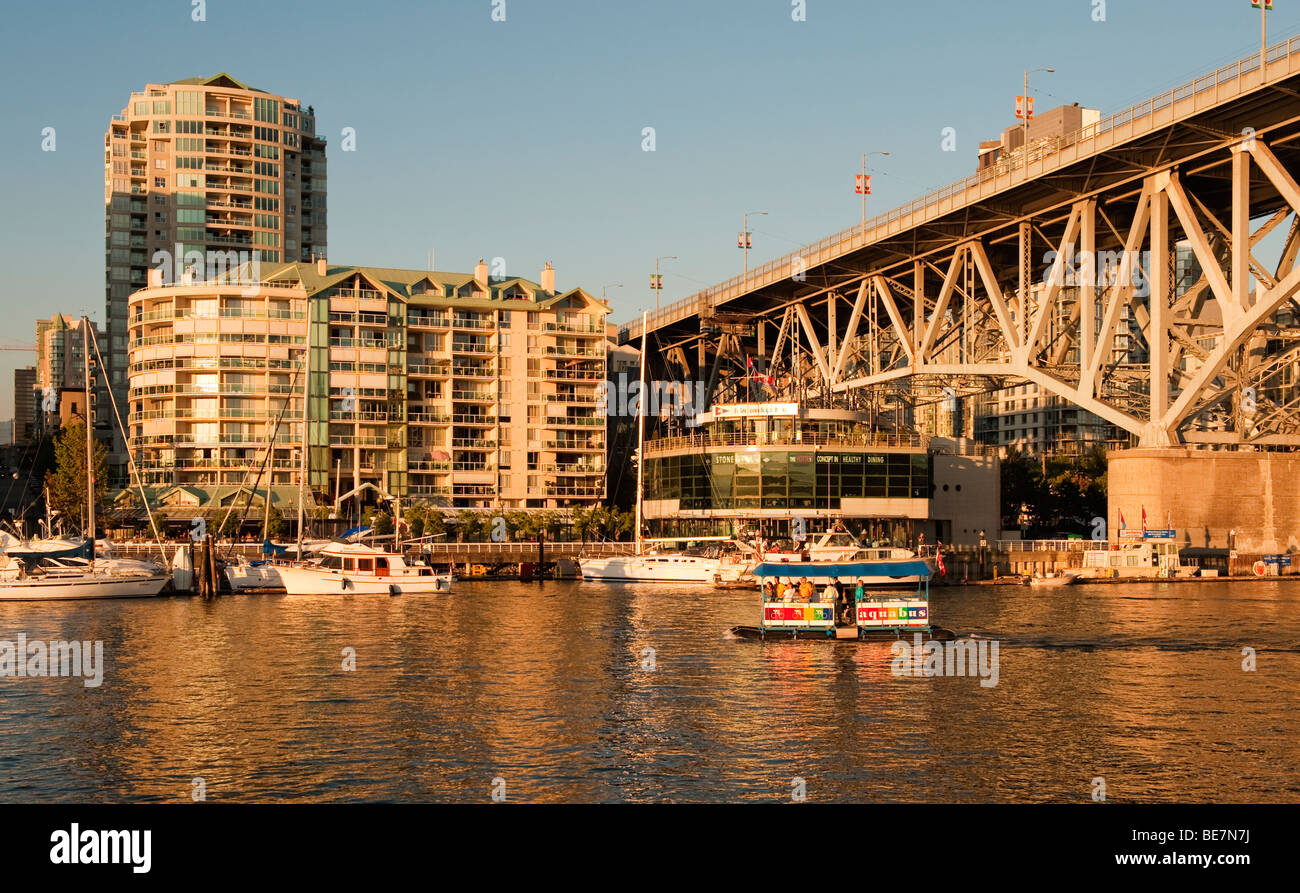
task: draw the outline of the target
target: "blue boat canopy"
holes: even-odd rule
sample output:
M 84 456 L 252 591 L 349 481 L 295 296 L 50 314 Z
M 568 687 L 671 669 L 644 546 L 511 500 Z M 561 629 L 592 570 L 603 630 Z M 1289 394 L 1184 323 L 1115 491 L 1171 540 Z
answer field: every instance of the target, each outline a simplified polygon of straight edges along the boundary
M 284 556 L 287 552 L 287 547 L 275 545 L 268 540 L 264 540 L 261 551 L 263 555 L 272 556 Z
M 883 576 L 900 579 L 912 577 L 930 578 L 931 570 L 926 561 L 913 560 L 830 563 L 826 562 L 760 563 L 753 571 L 754 578 L 786 578 L 796 580 L 806 577 L 810 579 L 846 579 L 853 580 L 864 577 L 878 577 Z

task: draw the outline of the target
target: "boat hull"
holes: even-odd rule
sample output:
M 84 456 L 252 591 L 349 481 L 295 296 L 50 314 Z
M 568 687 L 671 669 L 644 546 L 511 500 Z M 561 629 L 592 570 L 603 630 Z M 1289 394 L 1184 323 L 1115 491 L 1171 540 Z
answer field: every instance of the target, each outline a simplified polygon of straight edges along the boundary
M 904 629 L 856 629 L 857 636 L 841 637 L 836 634 L 845 628 L 803 629 L 785 628 L 767 629 L 751 626 L 737 626 L 730 629 L 731 635 L 744 639 L 768 641 L 850 642 L 885 641 L 904 640 L 920 633 L 925 641 L 953 641 L 958 637 L 952 630 L 938 626 Z
M 714 584 L 720 562 L 714 559 L 683 557 L 650 557 L 625 556 L 612 558 L 592 559 L 579 559 L 579 565 L 584 581 L 618 583 L 687 583 Z
M 0 601 L 39 601 L 155 597 L 159 595 L 170 578 L 164 574 L 147 576 L 112 578 L 99 578 L 75 575 L 29 578 L 0 582 Z
M 279 566 L 267 564 L 259 565 L 250 565 L 240 564 L 227 566 L 225 570 L 225 575 L 233 591 L 264 589 L 283 589 L 284 585 Z
M 330 571 L 317 568 L 283 567 L 278 570 L 286 594 L 295 596 L 306 595 L 368 595 L 443 594 L 451 592 L 452 575 L 429 575 L 403 574 L 382 576 Z

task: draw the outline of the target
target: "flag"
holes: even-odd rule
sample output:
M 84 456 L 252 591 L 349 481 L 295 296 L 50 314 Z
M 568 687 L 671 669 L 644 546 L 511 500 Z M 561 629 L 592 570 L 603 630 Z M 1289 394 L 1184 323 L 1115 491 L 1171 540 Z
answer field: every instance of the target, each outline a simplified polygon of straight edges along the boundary
M 1273 7 L 1273 0 L 1263 0 L 1263 9 L 1272 11 Z M 1256 9 L 1261 9 L 1261 0 L 1252 0 L 1252 7 Z
M 871 175 L 856 174 L 855 177 L 855 194 L 871 195 Z
M 937 540 L 936 547 L 936 562 L 939 575 L 946 576 L 946 570 L 942 555 L 942 542 Z
M 1143 506 L 1141 510 L 1142 526 L 1142 532 L 1145 534 L 1147 531 L 1147 515 Z
M 663 289 L 662 280 L 662 275 L 656 274 L 651 276 L 651 289 Z
M 1126 523 L 1121 509 L 1119 513 L 1119 525 L 1121 533 L 1126 529 Z

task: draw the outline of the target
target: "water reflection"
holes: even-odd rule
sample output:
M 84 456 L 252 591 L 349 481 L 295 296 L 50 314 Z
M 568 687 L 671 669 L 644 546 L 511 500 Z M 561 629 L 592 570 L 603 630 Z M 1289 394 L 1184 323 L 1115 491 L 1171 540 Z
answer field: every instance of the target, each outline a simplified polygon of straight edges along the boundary
M 452 596 L 173 599 L 46 605 L 0 604 L 0 638 L 101 639 L 107 663 L 103 685 L 95 690 L 74 679 L 0 679 L 0 798 L 10 801 L 185 800 L 193 777 L 204 778 L 209 800 L 296 801 L 485 801 L 499 776 L 511 801 L 788 801 L 794 778 L 804 778 L 810 800 L 899 801 L 1087 801 L 1094 776 L 1105 777 L 1110 800 L 1300 801 L 1295 704 L 1300 675 L 1300 584 L 1280 582 L 1075 587 L 1044 593 L 1009 586 L 936 589 L 934 615 L 945 625 L 1000 640 L 999 685 L 984 689 L 977 678 L 894 677 L 888 644 L 760 643 L 727 639 L 726 627 L 756 621 L 757 607 L 750 592 L 700 592 L 688 587 L 462 582 Z M 1257 649 L 1258 671 L 1242 671 L 1242 647 Z

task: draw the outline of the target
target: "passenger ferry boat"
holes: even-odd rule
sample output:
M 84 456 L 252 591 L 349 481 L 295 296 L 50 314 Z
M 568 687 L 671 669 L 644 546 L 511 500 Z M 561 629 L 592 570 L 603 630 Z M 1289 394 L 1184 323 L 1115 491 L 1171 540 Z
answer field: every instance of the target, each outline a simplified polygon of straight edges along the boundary
M 451 574 L 436 574 L 432 568 L 407 565 L 403 556 L 360 544 L 348 543 L 333 543 L 321 550 L 319 559 L 300 565 L 281 565 L 277 568 L 287 595 L 340 595 L 363 594 L 389 595 L 451 592 Z
M 931 623 L 929 605 L 930 566 L 921 559 L 896 561 L 893 567 L 884 569 L 891 579 L 911 578 L 917 580 L 915 591 L 907 594 L 873 591 L 865 593 L 862 599 L 856 599 L 856 585 L 860 577 L 854 577 L 855 563 L 820 564 L 818 570 L 810 574 L 794 573 L 792 567 L 776 563 L 762 563 L 753 573 L 760 585 L 772 580 L 778 587 L 775 599 L 763 594 L 761 626 L 733 626 L 730 634 L 745 639 L 796 639 L 816 641 L 837 641 L 892 640 L 919 633 L 929 639 L 947 641 L 957 638 L 953 631 Z M 806 577 L 816 587 L 812 601 L 801 601 L 797 595 L 787 600 L 780 590 L 787 582 L 796 584 Z M 837 584 L 843 604 L 853 603 L 851 619 L 837 618 L 839 606 L 824 600 L 824 588 L 831 583 Z M 801 571 L 810 565 L 799 565 Z

